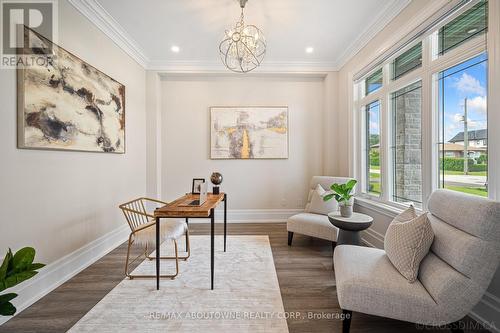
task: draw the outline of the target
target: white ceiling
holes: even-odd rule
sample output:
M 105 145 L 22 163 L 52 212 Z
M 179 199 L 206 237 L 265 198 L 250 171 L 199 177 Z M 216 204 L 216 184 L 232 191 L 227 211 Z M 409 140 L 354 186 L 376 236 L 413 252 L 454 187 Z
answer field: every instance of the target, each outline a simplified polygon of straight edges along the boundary
M 88 17 L 129 53 L 134 53 L 136 59 L 148 68 L 170 70 L 183 67 L 213 69 L 222 68 L 218 53 L 218 45 L 225 30 L 238 20 L 240 12 L 239 0 L 70 0 L 73 5 Z M 265 34 L 268 46 L 264 64 L 268 67 L 297 67 L 336 70 L 360 49 L 375 33 L 379 31 L 408 4 L 410 0 L 249 0 L 246 6 L 245 13 L 246 22 L 257 25 Z M 172 53 L 171 48 L 172 44 L 180 47 L 180 53 Z M 305 47 L 313 47 L 314 51 L 311 55 L 305 52 Z

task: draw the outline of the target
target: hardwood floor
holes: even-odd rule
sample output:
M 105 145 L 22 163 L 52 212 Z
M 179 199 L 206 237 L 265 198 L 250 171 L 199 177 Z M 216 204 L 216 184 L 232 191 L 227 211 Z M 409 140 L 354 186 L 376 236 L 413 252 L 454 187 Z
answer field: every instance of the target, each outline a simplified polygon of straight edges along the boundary
M 286 224 L 281 223 L 259 224 L 228 224 L 228 234 L 261 235 L 269 235 L 285 311 L 292 313 L 300 313 L 299 318 L 291 318 L 287 320 L 290 332 L 341 332 L 341 320 L 327 318 L 340 312 L 336 294 L 334 275 L 332 268 L 332 250 L 330 242 L 295 234 L 291 248 L 287 244 Z M 65 332 L 70 328 L 124 278 L 123 266 L 127 248 L 125 243 L 117 248 L 0 327 L 0 332 Z M 418 329 L 414 324 L 357 313 L 353 314 L 351 333 L 374 332 L 450 332 L 442 328 L 430 329 Z M 209 224 L 190 224 L 191 234 L 209 234 Z M 488 332 L 483 329 L 474 329 L 478 324 L 467 317 L 465 324 L 472 328 L 466 332 Z M 217 234 L 222 234 L 222 224 L 217 224 L 216 230 Z M 139 249 L 135 249 L 135 256 L 139 253 Z M 232 251 L 230 242 L 227 250 Z M 132 267 L 137 265 L 139 260 Z

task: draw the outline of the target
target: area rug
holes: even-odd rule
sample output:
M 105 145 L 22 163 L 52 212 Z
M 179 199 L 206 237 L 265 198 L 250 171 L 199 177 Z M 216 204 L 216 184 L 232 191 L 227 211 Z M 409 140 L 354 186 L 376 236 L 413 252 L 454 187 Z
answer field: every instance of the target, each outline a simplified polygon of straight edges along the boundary
M 210 236 L 191 236 L 191 256 L 188 261 L 180 261 L 180 272 L 175 280 L 162 279 L 159 292 L 155 289 L 156 283 L 154 279 L 124 279 L 78 322 L 70 330 L 70 332 L 231 332 L 288 332 L 283 305 L 268 236 L 228 236 L 227 252 L 223 252 L 222 236 L 216 236 L 215 267 L 215 289 L 210 291 Z M 155 261 L 145 260 L 135 269 L 134 274 L 155 274 Z M 162 260 L 162 274 L 168 274 L 175 271 L 174 260 Z M 173 244 L 162 244 L 161 255 L 172 254 Z

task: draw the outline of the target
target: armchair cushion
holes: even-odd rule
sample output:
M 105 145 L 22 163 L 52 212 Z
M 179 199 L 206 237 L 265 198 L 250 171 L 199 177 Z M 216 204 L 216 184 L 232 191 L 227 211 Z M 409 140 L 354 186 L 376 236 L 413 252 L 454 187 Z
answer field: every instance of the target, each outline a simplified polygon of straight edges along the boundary
M 411 284 L 404 278 L 392 264 L 383 250 L 372 248 L 349 245 L 339 245 L 334 252 L 334 266 L 339 304 L 344 309 L 424 324 L 431 323 L 440 324 L 437 305 L 419 280 Z
M 330 223 L 327 216 L 318 214 L 308 213 L 300 213 L 291 217 L 287 221 L 287 229 L 288 231 L 328 240 L 333 241 L 337 241 L 337 233 L 338 229 Z
M 160 238 L 162 241 L 167 240 L 177 240 L 186 233 L 187 229 L 187 225 L 184 221 L 175 219 L 162 219 L 160 222 Z M 147 228 L 145 224 L 141 229 L 137 231 L 133 234 L 133 238 L 134 242 L 143 245 L 151 245 L 155 244 L 156 235 L 155 222 L 154 220 L 149 223 Z

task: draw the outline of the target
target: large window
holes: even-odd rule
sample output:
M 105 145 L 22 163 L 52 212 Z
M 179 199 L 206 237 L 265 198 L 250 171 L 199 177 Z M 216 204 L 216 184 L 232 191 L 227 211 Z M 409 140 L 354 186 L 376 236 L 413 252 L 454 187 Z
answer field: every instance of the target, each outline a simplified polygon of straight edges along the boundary
M 408 203 L 408 202 L 421 205 L 422 201 L 422 116 L 421 109 L 422 87 L 421 81 L 417 82 L 399 90 L 392 94 L 392 138 L 391 153 L 393 173 L 392 186 L 393 186 L 392 199 L 395 202 Z
M 487 29 L 487 1 L 472 1 L 465 4 L 458 4 L 456 10 L 438 23 L 429 21 L 432 26 L 415 33 L 415 38 L 403 46 L 394 46 L 394 54 L 385 54 L 378 57 L 385 60 L 373 64 L 355 83 L 355 96 L 360 97 L 354 101 L 355 119 L 358 146 L 355 153 L 354 173 L 361 183 L 359 187 L 364 197 L 374 204 L 382 203 L 400 208 L 409 204 L 425 209 L 426 201 L 434 189 L 442 188 L 480 196 L 488 196 L 488 170 L 490 175 L 496 170 L 488 169 L 488 120 L 486 107 L 487 91 L 487 61 L 485 33 Z
M 366 168 L 367 185 L 366 192 L 376 196 L 380 196 L 381 190 L 380 167 L 380 105 L 379 101 L 375 101 L 366 106 L 366 123 L 365 127 L 366 131 L 366 162 L 367 170 Z
M 439 96 L 439 187 L 462 192 L 484 196 L 488 196 L 487 181 L 487 158 L 488 154 L 487 137 L 487 111 L 486 107 L 487 59 L 485 53 L 440 72 L 438 76 Z
M 420 42 L 408 50 L 396 58 L 395 59 L 392 65 L 393 68 L 392 77 L 395 80 L 401 77 L 407 73 L 421 66 L 422 64 L 422 43 Z
M 382 84 L 382 68 L 369 75 L 365 80 L 365 91 L 366 95 L 367 95 L 381 88 Z
M 485 33 L 487 29 L 487 16 L 488 10 L 487 1 L 481 1 L 450 22 L 446 24 L 439 30 L 438 39 L 439 54 L 443 54 L 471 39 L 472 38 Z

